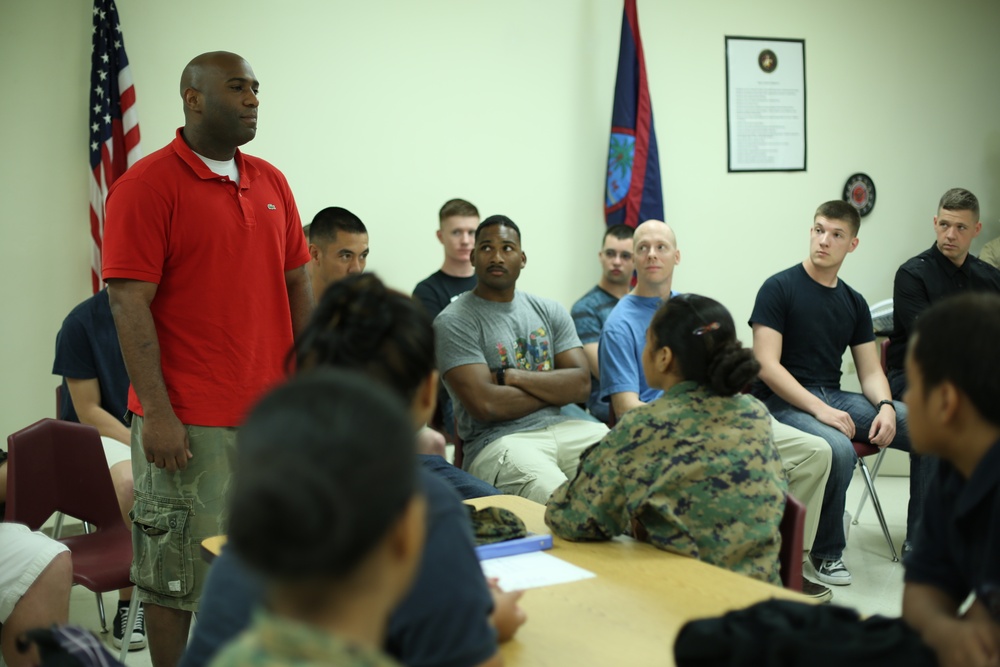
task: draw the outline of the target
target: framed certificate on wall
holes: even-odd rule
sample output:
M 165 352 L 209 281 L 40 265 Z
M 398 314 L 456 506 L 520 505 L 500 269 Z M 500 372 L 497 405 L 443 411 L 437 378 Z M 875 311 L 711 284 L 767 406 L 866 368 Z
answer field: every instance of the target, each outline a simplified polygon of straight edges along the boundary
M 806 92 L 804 39 L 761 38 L 725 36 L 726 62 L 728 157 L 728 172 L 783 171 L 806 171 Z

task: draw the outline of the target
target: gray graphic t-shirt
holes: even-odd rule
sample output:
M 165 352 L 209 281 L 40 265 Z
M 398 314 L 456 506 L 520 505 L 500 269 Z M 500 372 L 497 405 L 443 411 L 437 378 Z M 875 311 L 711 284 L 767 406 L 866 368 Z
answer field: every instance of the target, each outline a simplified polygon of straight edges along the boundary
M 459 297 L 434 320 L 437 363 L 442 377 L 458 365 L 485 364 L 491 369 L 502 367 L 542 372 L 555 369 L 555 356 L 569 349 L 582 347 L 568 312 L 555 301 L 517 291 L 509 304 L 488 301 L 468 292 Z M 464 441 L 465 466 L 469 464 L 488 443 L 511 433 L 540 429 L 565 420 L 558 406 L 549 406 L 519 418 L 502 422 L 484 422 L 472 418 L 446 381 L 446 387 L 454 403 L 459 435 Z

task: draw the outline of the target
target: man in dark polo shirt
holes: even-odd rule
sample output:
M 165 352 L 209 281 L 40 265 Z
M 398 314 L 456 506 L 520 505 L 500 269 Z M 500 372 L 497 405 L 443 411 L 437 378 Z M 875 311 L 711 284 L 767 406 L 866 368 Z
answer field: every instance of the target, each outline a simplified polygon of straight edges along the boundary
M 933 222 L 937 240 L 930 248 L 907 261 L 897 270 L 894 283 L 893 306 L 894 329 L 891 335 L 887 358 L 890 387 L 894 399 L 900 400 L 906 387 L 904 363 L 908 340 L 913 330 L 916 318 L 933 303 L 947 296 L 967 291 L 986 291 L 1000 293 L 1000 271 L 969 253 L 971 242 L 981 231 L 979 202 L 974 194 L 962 188 L 952 188 L 941 197 Z
M 940 665 L 995 665 L 1000 655 L 1000 404 L 996 399 L 1000 391 L 1000 296 L 980 293 L 951 296 L 932 306 L 917 320 L 905 362 L 909 386 L 904 397 L 910 411 L 909 425 L 914 449 L 941 459 L 929 493 L 912 552 L 905 557 L 903 617 L 935 651 Z M 963 613 L 959 612 L 970 593 L 976 597 Z

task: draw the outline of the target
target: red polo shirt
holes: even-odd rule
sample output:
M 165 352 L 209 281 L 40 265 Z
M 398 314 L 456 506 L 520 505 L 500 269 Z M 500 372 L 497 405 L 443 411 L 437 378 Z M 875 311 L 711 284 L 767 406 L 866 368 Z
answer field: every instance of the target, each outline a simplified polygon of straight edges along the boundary
M 262 393 L 285 378 L 284 360 L 293 343 L 290 309 L 283 272 L 305 265 L 309 256 L 295 202 L 285 177 L 269 163 L 237 151 L 235 157 L 240 176 L 239 185 L 212 172 L 184 141 L 180 129 L 172 143 L 135 164 L 111 187 L 107 201 L 103 253 L 103 278 L 144 281 L 159 285 L 151 307 L 160 346 L 162 371 L 173 409 L 182 423 L 207 426 L 237 426 Z M 144 414 L 133 387 L 129 389 L 129 410 Z

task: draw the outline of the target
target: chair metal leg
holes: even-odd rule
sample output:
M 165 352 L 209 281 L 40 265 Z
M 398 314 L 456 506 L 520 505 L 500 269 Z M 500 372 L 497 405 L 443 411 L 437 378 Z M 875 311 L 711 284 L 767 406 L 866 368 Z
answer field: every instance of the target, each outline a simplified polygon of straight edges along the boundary
M 888 529 L 877 493 L 874 487 L 872 476 L 867 465 L 860 456 L 858 462 L 865 480 L 867 488 L 871 495 L 873 504 L 882 530 L 891 552 L 893 562 L 898 562 L 899 560 L 897 553 Z
M 138 592 L 134 591 L 130 602 L 127 616 L 126 631 L 124 634 L 119 658 L 119 662 L 124 664 L 128 653 L 131 640 L 132 632 L 137 614 L 138 604 Z
M 105 635 L 108 631 L 106 621 L 106 617 L 102 594 L 100 593 L 95 593 L 97 601 L 99 616 L 101 624 L 101 633 Z
M 865 506 L 865 501 L 868 500 L 868 488 L 867 485 L 861 493 L 861 501 L 858 505 L 858 511 L 854 513 L 854 519 L 850 524 L 855 526 L 858 525 L 858 520 L 861 516 L 861 511 Z M 872 481 L 878 480 L 878 472 L 882 465 L 882 459 L 885 455 L 885 448 L 883 447 L 875 458 L 875 465 L 872 466 Z
M 65 515 L 61 512 L 57 512 L 55 516 L 55 522 L 54 522 L 52 538 L 57 540 L 60 538 L 63 526 Z

